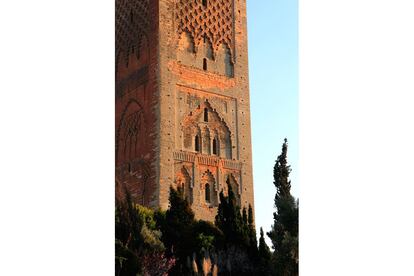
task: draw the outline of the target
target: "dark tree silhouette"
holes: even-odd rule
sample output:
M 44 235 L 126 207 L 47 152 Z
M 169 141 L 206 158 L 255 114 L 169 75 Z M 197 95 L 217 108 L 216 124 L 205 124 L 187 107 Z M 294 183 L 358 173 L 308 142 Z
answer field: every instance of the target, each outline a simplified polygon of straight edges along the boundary
M 288 146 L 287 139 L 285 139 L 282 148 L 282 152 L 277 158 L 273 173 L 274 177 L 274 184 L 276 188 L 275 204 L 276 210 L 274 213 L 274 223 L 270 232 L 267 233 L 272 242 L 274 251 L 272 256 L 275 275 L 298 275 L 298 203 L 290 193 L 291 183 L 289 179 L 289 175 L 291 171 L 290 167 L 287 163 L 287 154 Z

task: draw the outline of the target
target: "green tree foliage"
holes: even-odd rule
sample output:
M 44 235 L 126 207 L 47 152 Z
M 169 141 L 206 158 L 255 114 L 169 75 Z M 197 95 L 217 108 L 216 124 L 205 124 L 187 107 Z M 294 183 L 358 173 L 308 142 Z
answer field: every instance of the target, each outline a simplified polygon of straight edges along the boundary
M 256 232 L 254 223 L 253 218 L 253 210 L 251 205 L 249 203 L 248 214 L 247 225 L 247 229 L 249 245 L 249 253 L 254 261 L 257 261 L 257 256 L 258 252 L 257 243 Z
M 273 173 L 274 177 L 274 184 L 276 188 L 275 204 L 276 210 L 274 213 L 274 223 L 270 232 L 267 233 L 272 242 L 274 251 L 273 256 L 273 264 L 275 272 L 275 275 L 298 275 L 298 204 L 290 193 L 291 183 L 289 179 L 289 175 L 291 171 L 290 167 L 287 163 L 287 152 L 288 148 L 287 139 L 285 139 L 282 148 L 282 152 L 277 158 Z
M 274 184 L 276 188 L 274 222 L 271 231 L 267 234 L 271 239 L 274 252 L 271 252 L 265 241 L 263 230 L 260 230 L 259 246 L 257 242 L 254 221 L 253 209 L 251 205 L 241 208 L 229 182 L 227 182 L 228 190 L 227 197 L 220 191 L 220 202 L 214 224 L 203 220 L 196 220 L 190 205 L 184 197 L 182 191 L 170 187 L 169 207 L 167 211 L 158 210 L 154 211 L 133 203 L 127 190 L 125 200 L 116 200 L 116 276 L 143 275 L 207 275 L 219 273 L 221 275 L 298 275 L 298 203 L 290 193 L 291 186 L 289 175 L 291 170 L 287 162 L 287 142 L 286 138 L 282 148 L 282 152 L 277 158 L 273 173 L 274 177 Z
M 170 272 L 170 275 L 187 275 L 189 272 L 186 264 L 187 256 L 191 256 L 195 243 L 195 239 L 193 233 L 193 228 L 195 223 L 194 214 L 188 202 L 183 197 L 181 193 L 170 186 L 169 204 L 169 208 L 166 212 L 165 217 L 165 223 L 162 230 L 164 234 L 163 240 L 166 247 L 167 247 L 167 251 L 170 256 L 174 256 L 177 260 L 176 264 Z
M 200 220 L 195 222 L 193 230 L 194 235 L 196 238 L 196 246 L 194 249 L 194 251 L 200 254 L 203 250 L 214 251 L 222 245 L 224 241 L 224 235 L 222 231 L 212 223 L 207 221 Z
M 271 253 L 269 248 L 265 241 L 264 236 L 263 230 L 264 229 L 260 228 L 259 248 L 258 249 L 258 267 L 257 272 L 258 270 L 258 275 L 271 275 Z
M 160 212 L 155 215 L 157 223 L 160 227 L 163 233 L 163 240 L 169 256 L 174 256 L 177 261 L 174 267 L 170 270 L 169 275 L 191 275 L 192 271 L 192 266 L 189 262 L 191 258 L 195 255 L 200 257 L 205 255 L 205 251 L 215 251 L 218 246 L 223 243 L 224 237 L 223 232 L 213 224 L 209 222 L 201 220 L 195 220 L 194 215 L 189 204 L 180 191 L 171 187 L 170 192 L 169 201 L 170 205 L 168 210 L 164 214 Z M 201 267 L 200 262 L 197 266 Z
M 218 207 L 218 211 L 215 219 L 215 223 L 218 228 L 222 231 L 225 237 L 225 242 L 229 244 L 233 244 L 245 246 L 248 246 L 248 241 L 246 229 L 244 221 L 241 213 L 240 206 L 238 206 L 234 193 L 228 182 L 228 194 L 227 198 L 221 190 L 220 195 L 220 203 Z
M 242 215 L 243 223 L 247 225 L 248 224 L 248 220 L 246 208 L 244 207 L 243 206 Z
M 215 224 L 224 233 L 224 242 L 220 248 L 218 255 L 219 267 L 219 271 L 224 274 L 245 275 L 252 275 L 254 271 L 255 260 L 257 255 L 257 247 L 256 234 L 253 222 L 253 214 L 251 206 L 249 208 L 249 214 L 247 214 L 246 208 L 240 209 L 231 186 L 228 182 L 228 196 L 225 196 L 223 192 L 220 192 L 220 202 L 215 220 Z
M 161 232 L 157 229 L 153 211 L 142 206 L 133 204 L 129 194 L 126 190 L 126 195 L 124 200 L 116 199 L 115 220 L 115 237 L 116 275 L 120 276 L 139 275 L 146 275 L 156 273 L 160 275 L 167 273 L 174 263 L 174 259 L 165 257 L 164 252 L 165 248 L 161 240 Z M 154 261 L 146 262 L 150 257 Z

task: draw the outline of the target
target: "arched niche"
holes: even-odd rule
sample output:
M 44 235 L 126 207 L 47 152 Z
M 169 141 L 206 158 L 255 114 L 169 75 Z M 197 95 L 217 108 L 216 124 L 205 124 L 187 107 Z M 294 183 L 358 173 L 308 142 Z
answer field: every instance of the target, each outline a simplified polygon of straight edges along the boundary
M 215 60 L 216 60 L 216 70 L 219 74 L 224 75 L 228 77 L 233 77 L 234 75 L 234 66 L 231 54 L 230 48 L 224 43 L 222 43 L 219 47 L 219 48 L 217 52 Z
M 213 48 L 212 44 L 208 38 L 204 38 L 203 43 L 203 53 L 204 57 L 205 57 L 210 60 L 213 60 L 214 57 Z
M 200 188 L 201 196 L 201 201 L 205 204 L 209 206 L 214 207 L 218 206 L 218 196 L 215 177 L 213 175 L 210 170 L 206 170 L 203 174 L 201 178 Z
M 122 113 L 117 127 L 116 138 L 115 152 L 116 156 L 116 166 L 130 161 L 138 156 L 142 145 L 142 141 L 144 136 L 144 119 L 143 110 L 140 104 L 136 100 L 132 99 L 127 103 Z
M 177 173 L 176 171 L 175 182 L 174 180 L 175 187 L 183 196 L 191 205 L 193 202 L 193 188 L 191 184 L 191 179 L 190 175 L 185 167 L 183 166 Z
M 210 135 L 210 131 L 207 125 L 202 128 L 201 136 L 202 144 L 203 145 L 202 152 L 205 154 L 210 154 L 211 152 L 211 144 Z
M 221 72 L 218 70 L 216 58 L 217 53 L 215 53 L 212 42 L 208 36 L 206 36 L 199 38 L 195 41 L 191 34 L 185 31 L 180 34 L 178 39 L 177 54 L 177 61 L 182 64 L 196 68 L 204 71 L 217 73 L 224 74 L 224 66 L 221 66 L 222 68 Z M 223 53 L 221 62 L 222 64 L 226 53 Z M 228 57 L 231 59 L 231 56 Z
M 241 191 L 240 186 L 238 182 L 233 174 L 228 174 L 226 180 L 226 184 L 231 187 L 231 188 L 236 199 L 236 202 L 238 206 L 241 206 Z M 228 189 L 227 186 L 226 188 Z M 227 193 L 228 195 L 228 190 Z
M 214 151 L 216 156 L 228 159 L 232 159 L 232 139 L 230 130 L 223 118 L 221 118 L 217 111 L 211 105 L 208 101 L 205 101 L 183 118 L 182 124 L 183 150 L 201 153 L 209 155 L 213 155 L 213 145 L 217 146 Z M 195 143 L 198 137 L 200 143 L 198 149 L 200 150 L 196 150 Z
M 177 60 L 181 63 L 190 65 L 196 61 L 194 61 L 195 55 L 195 48 L 194 41 L 190 34 L 187 32 L 183 32 L 180 36 L 178 43 L 177 52 Z

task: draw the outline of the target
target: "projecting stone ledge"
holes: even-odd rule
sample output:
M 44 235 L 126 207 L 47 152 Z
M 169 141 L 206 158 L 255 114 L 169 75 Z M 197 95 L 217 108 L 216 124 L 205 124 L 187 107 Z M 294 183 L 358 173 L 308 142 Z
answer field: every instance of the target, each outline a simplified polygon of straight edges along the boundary
M 221 167 L 229 169 L 237 170 L 241 170 L 242 168 L 242 162 L 235 160 L 226 159 L 216 156 L 207 155 L 199 153 L 180 151 L 175 151 L 173 154 L 173 158 L 178 161 L 188 162 L 193 163 L 198 162 L 198 164 L 210 166 Z

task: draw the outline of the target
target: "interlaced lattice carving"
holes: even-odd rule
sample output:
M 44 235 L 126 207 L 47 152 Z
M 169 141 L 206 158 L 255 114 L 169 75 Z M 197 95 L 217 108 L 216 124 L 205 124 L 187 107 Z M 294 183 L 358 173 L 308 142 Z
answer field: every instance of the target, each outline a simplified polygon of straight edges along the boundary
M 139 51 L 144 37 L 148 37 L 149 19 L 149 0 L 116 0 L 115 17 L 116 27 L 115 25 L 116 37 L 116 61 L 117 63 L 121 52 L 123 55 L 125 64 L 128 62 L 128 58 L 131 52 L 135 52 L 139 58 Z
M 141 122 L 142 114 L 141 110 L 139 111 L 134 113 L 128 116 L 125 121 L 124 126 L 125 130 L 124 131 L 124 152 L 133 150 L 135 151 L 137 146 L 139 133 L 141 129 Z
M 125 130 L 126 128 L 125 136 L 128 137 L 132 137 L 137 136 L 139 131 L 141 127 L 141 111 L 138 111 L 128 116 L 125 121 Z
M 134 157 L 136 153 L 140 147 L 140 143 L 138 143 L 144 134 L 145 132 L 145 118 L 143 110 L 141 106 L 135 99 L 131 99 L 125 107 L 121 115 L 119 123 L 116 134 L 115 144 L 116 164 L 119 162 L 123 162 L 125 158 L 130 157 Z
M 207 0 L 206 5 L 202 4 L 202 0 L 177 0 L 176 7 L 176 18 L 178 26 L 178 34 L 180 35 L 184 32 L 190 33 L 194 42 L 196 49 L 205 38 L 209 40 L 213 48 L 213 55 L 215 55 L 223 43 L 229 48 L 232 62 L 234 62 L 234 45 L 233 0 Z

